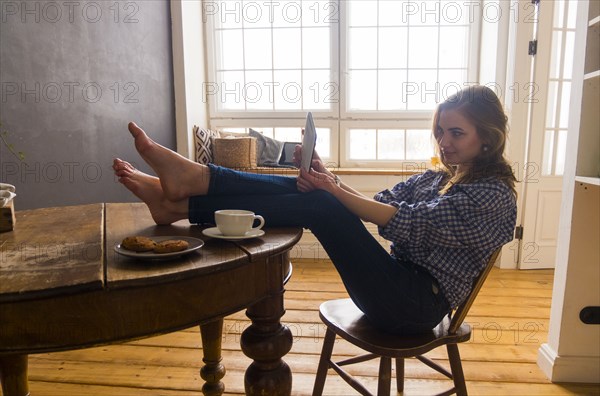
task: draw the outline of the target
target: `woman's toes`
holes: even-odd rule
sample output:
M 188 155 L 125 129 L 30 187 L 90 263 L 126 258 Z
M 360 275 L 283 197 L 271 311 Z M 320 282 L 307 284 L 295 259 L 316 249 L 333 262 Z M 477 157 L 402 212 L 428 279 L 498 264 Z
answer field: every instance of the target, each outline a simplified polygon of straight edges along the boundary
M 138 137 L 141 134 L 145 135 L 145 133 L 137 124 L 133 122 L 129 122 L 128 127 L 128 129 L 134 138 Z

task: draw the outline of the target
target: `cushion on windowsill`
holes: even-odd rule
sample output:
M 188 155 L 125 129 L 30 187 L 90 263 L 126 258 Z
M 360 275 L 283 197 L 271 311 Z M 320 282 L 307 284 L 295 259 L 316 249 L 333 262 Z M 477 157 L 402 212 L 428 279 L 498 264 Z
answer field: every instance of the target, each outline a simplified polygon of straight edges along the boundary
M 284 144 L 284 142 L 279 141 L 263 135 L 263 134 L 252 129 L 250 129 L 249 136 L 256 138 L 257 158 L 257 162 L 258 166 L 273 167 L 278 167 Z
M 213 163 L 213 139 L 219 137 L 218 132 L 208 129 L 200 128 L 194 124 L 193 130 L 193 134 L 195 147 L 195 161 L 204 164 Z

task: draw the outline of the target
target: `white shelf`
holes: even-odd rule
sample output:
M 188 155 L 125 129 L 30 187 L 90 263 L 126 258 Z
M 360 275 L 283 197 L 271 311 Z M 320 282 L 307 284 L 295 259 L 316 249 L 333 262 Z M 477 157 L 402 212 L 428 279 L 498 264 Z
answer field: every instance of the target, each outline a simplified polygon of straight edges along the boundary
M 588 26 L 592 27 L 593 26 L 599 24 L 600 24 L 600 16 L 596 16 L 596 17 L 590 20 Z
M 600 70 L 596 70 L 596 71 L 591 72 L 584 75 L 584 80 L 590 80 L 595 78 L 600 77 Z
M 598 186 L 600 186 L 600 177 L 592 177 L 576 176 L 575 179 L 576 182 Z

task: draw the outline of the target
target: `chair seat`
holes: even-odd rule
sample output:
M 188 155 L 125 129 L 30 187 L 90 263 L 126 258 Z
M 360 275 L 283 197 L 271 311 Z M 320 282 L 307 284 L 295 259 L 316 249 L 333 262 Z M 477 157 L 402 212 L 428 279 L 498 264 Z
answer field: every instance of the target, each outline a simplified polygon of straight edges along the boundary
M 356 306 L 351 299 L 339 299 L 325 302 L 320 305 L 320 316 L 322 321 L 339 336 L 367 351 L 381 356 L 396 357 L 409 357 L 423 354 L 441 345 L 461 343 L 469 340 L 471 335 L 471 327 L 464 322 L 455 334 L 448 334 L 450 319 L 446 316 L 440 324 L 429 332 L 417 335 L 403 336 L 399 337 L 397 334 L 389 333 L 374 328 L 367 318 Z

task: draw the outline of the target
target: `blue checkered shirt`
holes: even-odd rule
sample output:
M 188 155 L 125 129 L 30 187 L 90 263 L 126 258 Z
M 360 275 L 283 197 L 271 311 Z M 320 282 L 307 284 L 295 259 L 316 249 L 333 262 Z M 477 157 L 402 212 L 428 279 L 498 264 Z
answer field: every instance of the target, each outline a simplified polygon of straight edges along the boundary
M 438 282 L 449 304 L 454 308 L 464 301 L 471 289 L 474 279 L 484 267 L 494 250 L 512 240 L 516 217 L 516 199 L 507 185 L 493 177 L 478 180 L 472 183 L 454 185 L 443 195 L 439 194 L 444 175 L 440 172 L 427 171 L 395 186 L 390 190 L 385 190 L 375 195 L 375 200 L 395 206 L 398 211 L 384 227 L 379 227 L 379 235 L 392 242 L 391 249 L 393 255 L 400 261 L 407 261 L 425 268 Z

